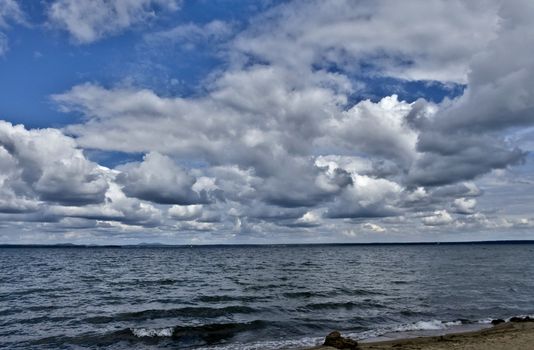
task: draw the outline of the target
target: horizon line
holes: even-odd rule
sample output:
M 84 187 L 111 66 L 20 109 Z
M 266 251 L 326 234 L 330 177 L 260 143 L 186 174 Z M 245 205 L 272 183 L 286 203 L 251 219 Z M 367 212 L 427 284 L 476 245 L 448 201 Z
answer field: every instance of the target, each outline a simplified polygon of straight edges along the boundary
M 77 244 L 73 243 L 35 244 L 22 244 L 0 243 L 0 248 L 131 248 L 159 248 L 170 248 L 174 247 L 178 248 L 191 247 L 229 247 L 252 246 L 344 246 L 368 246 L 391 245 L 451 245 L 474 244 L 534 244 L 534 240 L 475 240 L 471 241 L 428 241 L 406 242 L 343 242 L 321 243 L 225 243 L 203 244 L 170 244 L 154 242 L 150 243 L 124 244 Z

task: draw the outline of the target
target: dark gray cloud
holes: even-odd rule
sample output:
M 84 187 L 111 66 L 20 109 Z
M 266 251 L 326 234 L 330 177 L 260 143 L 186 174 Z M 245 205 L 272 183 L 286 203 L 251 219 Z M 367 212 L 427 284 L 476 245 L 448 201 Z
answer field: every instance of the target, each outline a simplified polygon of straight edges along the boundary
M 281 167 L 278 173 L 273 176 L 266 178 L 257 190 L 266 203 L 278 206 L 290 208 L 295 207 L 308 207 L 315 206 L 333 197 L 338 194 L 346 187 L 352 184 L 352 179 L 349 173 L 343 169 L 337 168 L 333 172 L 329 173 L 309 162 L 304 161 L 301 159 L 295 158 L 288 162 L 280 165 Z
M 288 221 L 295 220 L 303 216 L 307 212 L 306 208 L 302 207 L 290 208 L 271 205 L 266 204 L 258 201 L 249 206 L 247 206 L 244 212 L 244 215 L 250 218 L 266 221 L 270 221 L 274 222 L 287 220 Z
M 276 221 L 277 225 L 293 228 L 313 228 L 321 226 L 323 224 L 322 220 L 322 216 L 320 212 L 308 211 L 303 214 L 303 215 L 296 219 L 292 220 L 288 220 Z
M 434 116 L 425 117 L 416 112 L 408 116 L 408 122 L 420 129 L 416 150 L 424 154 L 410 171 L 410 181 L 422 185 L 442 185 L 464 180 L 470 180 L 487 173 L 494 169 L 503 169 L 523 162 L 527 154 L 506 139 L 506 130 L 532 125 L 534 121 L 534 108 L 532 102 L 534 95 L 534 66 L 531 59 L 531 48 L 526 42 L 532 41 L 533 28 L 528 18 L 534 14 L 534 7 L 530 2 L 519 1 L 517 2 L 503 2 L 499 9 L 499 26 L 493 38 L 486 48 L 473 57 L 470 66 L 467 88 L 464 94 L 456 100 L 443 104 Z
M 460 183 L 433 188 L 431 194 L 434 196 L 439 198 L 444 197 L 477 197 L 483 195 L 483 191 L 475 184 L 471 182 L 463 182 Z
M 326 213 L 326 217 L 334 219 L 342 219 L 349 218 L 353 219 L 368 218 L 379 218 L 398 215 L 401 212 L 395 208 L 391 207 L 387 208 L 377 203 L 372 204 L 363 206 L 357 204 L 350 207 L 345 207 L 346 203 L 335 203 Z
M 428 186 L 440 186 L 473 179 L 494 169 L 502 169 L 514 165 L 520 164 L 524 161 L 526 153 L 518 148 L 509 145 L 496 135 L 484 135 L 457 133 L 448 134 L 424 132 L 420 134 L 418 149 L 422 154 L 417 160 L 409 172 L 408 181 L 412 184 Z
M 531 59 L 534 30 L 530 19 L 534 13 L 534 5 L 530 1 L 521 0 L 512 2 L 502 2 L 499 11 L 499 27 L 496 38 L 488 43 L 488 47 L 473 57 L 468 82 L 468 87 L 464 95 L 450 107 L 445 109 L 437 116 L 433 126 L 438 129 L 451 131 L 460 129 L 479 132 L 492 131 L 501 131 L 511 127 L 531 126 L 534 122 L 534 64 Z

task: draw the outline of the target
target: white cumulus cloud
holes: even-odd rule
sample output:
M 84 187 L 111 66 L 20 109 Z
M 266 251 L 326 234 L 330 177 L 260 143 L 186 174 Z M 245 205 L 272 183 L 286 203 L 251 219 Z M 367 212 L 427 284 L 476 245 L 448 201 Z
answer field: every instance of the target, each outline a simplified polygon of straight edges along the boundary
M 132 26 L 156 17 L 156 9 L 171 11 L 175 11 L 179 8 L 181 1 L 177 0 L 96 0 L 88 1 L 66 0 L 56 0 L 48 7 L 48 16 L 51 23 L 68 31 L 71 36 L 77 43 L 84 44 L 90 43 L 98 40 L 106 36 L 115 34 Z

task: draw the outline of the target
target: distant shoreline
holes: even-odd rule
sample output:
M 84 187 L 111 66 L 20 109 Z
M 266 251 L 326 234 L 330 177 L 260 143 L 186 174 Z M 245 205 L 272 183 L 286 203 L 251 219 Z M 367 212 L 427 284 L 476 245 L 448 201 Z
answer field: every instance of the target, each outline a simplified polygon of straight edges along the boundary
M 472 241 L 418 242 L 380 242 L 358 243 L 291 243 L 269 244 L 179 244 L 175 245 L 171 244 L 148 243 L 117 245 L 80 244 L 73 244 L 69 243 L 61 244 L 0 244 L 0 249 L 3 248 L 181 248 L 204 247 L 280 247 L 289 246 L 293 247 L 326 246 L 401 246 L 442 245 L 496 245 L 519 244 L 534 244 L 534 240 L 491 240 L 489 241 Z

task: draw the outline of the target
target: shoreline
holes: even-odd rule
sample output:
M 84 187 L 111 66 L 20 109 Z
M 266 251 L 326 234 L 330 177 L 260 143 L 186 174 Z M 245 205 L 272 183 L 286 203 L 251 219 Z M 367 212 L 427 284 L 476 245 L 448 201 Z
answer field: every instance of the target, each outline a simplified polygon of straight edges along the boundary
M 439 350 L 451 349 L 488 350 L 511 350 L 528 349 L 534 347 L 534 322 L 506 322 L 501 324 L 473 331 L 452 332 L 441 335 L 420 336 L 410 337 L 404 331 L 399 334 L 402 338 L 387 340 L 379 340 L 369 339 L 358 342 L 359 346 L 358 349 L 365 350 L 392 350 L 396 349 Z M 300 350 L 332 350 L 336 348 L 320 345 Z

